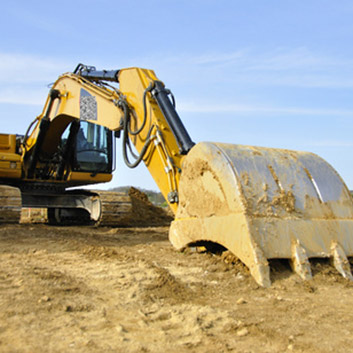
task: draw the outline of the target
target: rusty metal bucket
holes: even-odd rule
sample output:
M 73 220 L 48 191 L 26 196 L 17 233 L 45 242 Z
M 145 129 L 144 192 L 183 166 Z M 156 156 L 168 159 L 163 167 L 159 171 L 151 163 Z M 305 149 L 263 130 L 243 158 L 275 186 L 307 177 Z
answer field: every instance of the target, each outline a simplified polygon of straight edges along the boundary
M 203 142 L 193 147 L 183 162 L 182 174 L 179 189 L 179 205 L 175 219 L 172 223 L 169 235 L 170 241 L 178 249 L 203 241 L 215 242 L 227 248 L 245 264 L 258 284 L 267 287 L 271 285 L 269 267 L 267 259 L 280 258 L 290 258 L 293 269 L 304 279 L 311 279 L 311 270 L 308 258 L 317 257 L 331 257 L 336 268 L 345 278 L 352 279 L 350 266 L 346 256 L 353 256 L 353 202 L 348 189 L 336 171 L 320 157 L 311 153 L 259 147 Z

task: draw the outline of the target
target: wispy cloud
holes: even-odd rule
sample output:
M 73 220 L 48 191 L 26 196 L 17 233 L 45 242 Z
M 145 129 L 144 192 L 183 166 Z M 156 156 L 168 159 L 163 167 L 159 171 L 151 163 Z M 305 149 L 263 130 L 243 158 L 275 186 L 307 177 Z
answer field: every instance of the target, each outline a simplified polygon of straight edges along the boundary
M 342 57 L 336 57 L 322 53 L 314 52 L 304 47 L 296 48 L 276 48 L 272 50 L 263 51 L 253 48 L 245 48 L 229 52 L 211 52 L 199 55 L 192 55 L 185 53 L 181 53 L 169 55 L 161 54 L 157 56 L 146 57 L 142 59 L 145 66 L 160 68 L 162 72 L 170 73 L 173 78 L 185 81 L 185 76 L 191 81 L 208 82 L 211 88 L 213 83 L 222 82 L 233 83 L 234 85 L 249 84 L 253 85 L 272 86 L 327 88 L 353 88 L 353 60 Z
M 211 53 L 193 57 L 189 58 L 190 63 L 192 63 L 195 65 L 231 65 L 243 61 L 245 56 L 246 56 L 246 51 L 244 50 L 240 50 L 238 51 L 227 53 Z
M 62 60 L 49 57 L 22 54 L 6 53 L 0 53 L 0 103 L 35 105 L 43 105 L 45 101 L 48 90 L 48 85 L 54 82 L 59 75 L 71 68 L 72 64 Z
M 258 55 L 249 55 L 246 66 L 249 71 L 277 71 L 300 70 L 320 71 L 324 69 L 332 68 L 353 63 L 344 60 L 314 53 L 303 47 L 299 47 L 297 48 L 278 48 L 268 52 L 258 53 Z
M 49 89 L 43 85 L 43 87 L 38 87 L 34 90 L 33 87 L 18 87 L 4 88 L 0 86 L 0 103 L 12 104 L 21 105 L 28 105 L 43 106 L 45 102 Z
M 0 53 L 0 84 L 10 85 L 20 83 L 29 83 L 48 82 L 54 81 L 57 76 L 70 66 L 67 62 L 49 57 L 45 57 L 30 55 L 7 53 Z
M 317 140 L 309 143 L 306 145 L 313 147 L 336 148 L 349 148 L 353 147 L 353 142 L 340 140 Z
M 349 64 L 352 65 L 352 62 L 348 62 L 344 60 L 317 54 L 312 52 L 306 48 L 301 47 L 295 48 L 278 48 L 268 51 L 260 51 L 249 48 L 226 53 L 214 53 L 192 56 L 188 60 L 184 57 L 187 62 L 197 64 L 217 65 L 219 66 L 240 68 L 245 71 L 277 71 L 300 70 L 321 71 L 321 70 Z
M 233 89 L 240 91 L 244 88 L 251 92 L 252 88 L 269 88 L 274 89 L 282 87 L 297 88 L 337 88 L 342 89 L 353 88 L 353 60 L 315 53 L 305 48 L 279 48 L 261 52 L 252 48 L 243 48 L 230 52 L 209 52 L 198 55 L 192 55 L 185 53 L 171 53 L 167 56 L 165 53 L 137 58 L 126 58 L 124 63 L 128 66 L 142 66 L 151 68 L 156 70 L 157 74 L 161 73 L 161 80 L 165 78 L 174 86 L 181 85 L 189 95 L 192 90 L 195 99 L 199 98 L 199 89 L 210 92 L 210 96 L 214 94 L 213 87 L 225 85 L 222 93 L 225 97 Z M 0 102 L 12 102 L 16 103 L 35 102 L 29 104 L 44 104 L 38 102 L 44 89 L 62 73 L 73 69 L 73 62 L 68 59 L 0 52 Z M 352 115 L 350 111 L 338 110 L 331 111 L 319 109 L 309 109 L 298 107 L 255 107 L 251 104 L 247 105 L 227 104 L 207 106 L 203 105 L 194 106 L 184 101 L 182 109 L 190 111 L 228 111 L 285 113 L 292 114 L 326 115 L 334 113 L 344 116 Z M 110 68 L 107 61 L 102 68 Z M 28 100 L 28 94 L 34 95 Z
M 177 107 L 179 112 L 190 113 L 214 114 L 217 113 L 231 113 L 254 114 L 260 113 L 266 115 L 270 114 L 275 115 L 279 114 L 286 115 L 328 116 L 337 117 L 346 117 L 353 118 L 353 110 L 333 109 L 308 108 L 294 107 L 263 106 L 235 104 L 208 104 L 204 102 L 194 102 L 190 103 L 186 102 L 180 102 Z
M 82 31 L 76 31 L 70 17 L 65 18 L 65 25 L 63 25 L 62 16 L 53 15 L 53 8 L 51 4 L 47 2 L 40 3 L 40 11 L 34 3 L 21 1 L 14 1 L 6 9 L 7 13 L 12 19 L 12 21 L 15 27 L 16 23 L 20 24 L 21 28 L 25 28 L 30 31 L 36 29 L 49 35 L 53 35 L 70 36 L 70 40 L 84 37 L 82 36 Z

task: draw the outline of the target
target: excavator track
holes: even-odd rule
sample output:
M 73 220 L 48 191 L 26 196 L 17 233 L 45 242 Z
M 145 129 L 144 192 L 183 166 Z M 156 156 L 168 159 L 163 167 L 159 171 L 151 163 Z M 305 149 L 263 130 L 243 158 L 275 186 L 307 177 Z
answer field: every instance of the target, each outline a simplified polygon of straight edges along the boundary
M 75 225 L 115 226 L 126 226 L 129 221 L 131 213 L 131 202 L 129 196 L 123 193 L 96 190 L 92 191 L 82 190 L 76 190 L 72 192 L 70 191 L 65 194 L 69 197 L 70 202 L 62 202 L 62 206 L 50 207 L 48 209 L 48 220 L 49 224 L 54 225 L 68 226 Z
M 173 218 L 163 209 L 152 204 L 148 199 L 147 195 L 135 188 L 131 187 L 128 192 L 128 194 L 109 191 L 94 191 L 99 195 L 101 206 L 101 211 L 100 220 L 95 224 L 101 226 L 109 226 L 113 227 L 122 226 L 132 227 L 145 226 L 169 225 Z
M 21 215 L 21 209 L 22 205 L 21 198 L 21 193 L 18 188 L 4 185 L 0 185 L 0 223 L 19 223 Z
M 110 227 L 119 226 L 127 226 L 131 225 L 133 217 L 132 216 L 132 202 L 130 196 L 124 193 L 108 191 L 93 191 L 100 199 L 101 210 L 99 219 L 94 225 L 101 226 L 112 226 Z
M 169 225 L 173 218 L 163 209 L 152 204 L 148 199 L 147 195 L 135 188 L 131 187 L 128 193 L 109 191 L 93 190 L 95 191 L 79 190 L 70 191 L 65 194 L 69 201 L 63 202 L 66 198 L 61 198 L 61 206 L 48 208 L 48 218 L 49 224 L 56 225 L 88 225 L 116 227 L 131 227 L 146 226 Z

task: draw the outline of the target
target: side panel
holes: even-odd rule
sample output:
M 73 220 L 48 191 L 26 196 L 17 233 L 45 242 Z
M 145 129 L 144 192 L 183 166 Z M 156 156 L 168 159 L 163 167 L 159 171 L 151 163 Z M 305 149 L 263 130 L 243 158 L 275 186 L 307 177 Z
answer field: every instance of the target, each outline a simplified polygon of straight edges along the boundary
M 15 153 L 16 151 L 16 135 L 0 134 L 0 178 L 13 178 L 17 179 L 21 177 L 21 159 L 20 155 Z

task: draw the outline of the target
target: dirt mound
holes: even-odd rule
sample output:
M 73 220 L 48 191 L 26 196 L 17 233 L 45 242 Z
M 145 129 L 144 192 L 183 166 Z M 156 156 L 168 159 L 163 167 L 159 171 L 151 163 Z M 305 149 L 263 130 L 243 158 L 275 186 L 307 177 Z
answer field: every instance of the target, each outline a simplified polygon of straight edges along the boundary
M 162 300 L 167 302 L 171 304 L 182 303 L 188 302 L 193 295 L 193 293 L 183 282 L 178 279 L 167 270 L 165 268 L 152 266 L 154 269 L 157 276 L 152 282 L 146 286 L 144 300 L 147 302 L 154 302 Z
M 141 201 L 147 204 L 151 204 L 151 203 L 148 198 L 147 194 L 133 187 L 130 187 L 129 192 L 128 190 L 128 195 L 131 197 L 133 197 L 140 200 Z
M 128 195 L 130 196 L 132 204 L 132 220 L 133 226 L 164 226 L 169 225 L 173 218 L 167 210 L 160 207 L 155 206 L 148 200 L 148 196 L 144 193 L 137 189 L 132 186 L 129 190 Z

